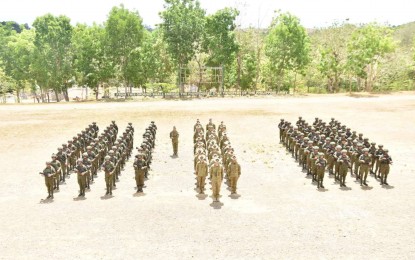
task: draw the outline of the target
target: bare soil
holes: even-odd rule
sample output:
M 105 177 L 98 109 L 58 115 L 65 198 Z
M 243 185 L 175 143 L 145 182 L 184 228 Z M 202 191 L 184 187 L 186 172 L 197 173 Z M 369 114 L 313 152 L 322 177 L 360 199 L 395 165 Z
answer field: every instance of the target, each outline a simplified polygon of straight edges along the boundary
M 355 98 L 344 95 L 296 97 L 206 99 L 202 100 L 117 103 L 81 103 L 0 106 L 0 155 L 2 180 L 0 184 L 0 259 L 77 259 L 81 258 L 118 259 L 254 259 L 300 258 L 413 259 L 415 255 L 415 182 L 415 93 L 397 94 Z M 47 194 L 43 179 L 38 173 L 56 149 L 92 121 L 96 121 L 101 129 L 115 119 L 122 130 L 131 121 L 136 129 L 135 142 L 137 146 L 145 127 L 154 119 L 158 127 L 153 167 L 142 196 L 136 196 L 132 159 L 128 162 L 112 199 L 106 199 L 104 178 L 101 172 L 84 200 L 76 200 L 78 186 L 74 175 L 62 186 L 52 203 L 44 203 Z M 389 149 L 394 162 L 388 181 L 391 186 L 381 186 L 373 177 L 369 177 L 369 188 L 362 188 L 349 175 L 345 182 L 351 189 L 343 189 L 326 175 L 324 191 L 318 191 L 278 141 L 277 125 L 281 117 L 294 122 L 300 115 L 308 121 L 318 117 L 327 121 L 333 117 Z M 221 203 L 212 203 L 210 185 L 206 185 L 208 196 L 197 196 L 192 166 L 193 126 L 198 117 L 205 125 L 210 117 L 218 124 L 223 120 L 242 167 L 242 174 L 238 187 L 239 197 L 230 197 L 230 192 L 223 184 Z M 169 133 L 174 125 L 180 133 L 179 158 L 173 159 Z

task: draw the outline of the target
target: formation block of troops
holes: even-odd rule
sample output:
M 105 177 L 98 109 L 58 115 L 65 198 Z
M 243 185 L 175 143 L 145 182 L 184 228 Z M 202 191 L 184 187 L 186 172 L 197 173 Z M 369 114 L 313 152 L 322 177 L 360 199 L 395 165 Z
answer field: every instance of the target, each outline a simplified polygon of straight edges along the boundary
M 133 165 L 135 172 L 135 177 L 137 189 L 137 193 L 142 193 L 144 185 L 144 180 L 148 178 L 148 174 L 150 169 L 150 167 L 152 160 L 152 153 L 155 147 L 155 144 L 157 128 L 153 120 L 151 123 L 145 130 L 145 132 L 143 135 L 143 140 L 140 146 L 137 147 L 138 153 L 135 157 L 135 160 Z
M 48 194 L 47 199 L 54 199 L 54 191 L 59 191 L 60 183 L 65 183 L 66 179 L 70 176 L 71 171 L 75 170 L 76 164 L 77 159 L 80 159 L 82 154 L 88 149 L 93 142 L 94 138 L 96 138 L 98 134 L 99 128 L 96 124 L 96 121 L 90 124 L 83 130 L 66 143 L 59 147 L 57 153 L 52 155 L 52 160 L 46 162 L 46 166 L 44 170 L 40 174 L 44 175 L 45 180 L 45 184 L 47 188 Z
M 134 138 L 134 129 L 132 123 L 128 123 L 128 124 L 125 130 L 117 140 L 116 138 L 117 134 L 113 135 L 109 134 L 106 139 L 109 142 L 104 142 L 104 146 L 108 152 L 105 156 L 100 168 L 104 171 L 105 175 L 106 191 L 106 195 L 112 195 L 113 188 L 116 187 L 116 182 L 119 181 L 119 176 L 121 176 L 121 172 L 124 168 L 126 162 L 131 156 L 133 148 Z M 112 128 L 107 128 L 110 133 Z M 116 131 L 118 133 L 118 126 Z
M 227 135 L 226 125 L 222 122 L 217 129 L 211 118 L 205 129 L 204 129 L 198 118 L 194 128 L 194 134 L 193 138 L 194 142 L 194 168 L 197 181 L 196 185 L 200 194 L 203 194 L 205 189 L 205 181 L 209 172 L 209 179 L 211 180 L 212 190 L 212 196 L 215 202 L 219 200 L 221 185 L 224 178 L 227 180 L 227 183 L 231 189 L 233 195 L 237 193 L 237 183 L 241 173 L 241 169 Z
M 52 161 L 46 162 L 46 167 L 42 173 L 44 176 L 49 195 L 47 198 L 53 198 L 53 190 L 59 190 L 59 183 L 64 182 L 71 172 L 76 173 L 79 187 L 79 193 L 78 197 L 85 197 L 85 193 L 86 189 L 91 189 L 91 184 L 94 183 L 94 177 L 96 177 L 99 169 L 104 170 L 107 189 L 107 194 L 112 194 L 112 188 L 126 162 L 131 155 L 133 144 L 133 138 L 134 130 L 130 122 L 124 133 L 117 139 L 118 131 L 118 127 L 114 120 L 110 125 L 106 127 L 102 134 L 98 136 L 99 128 L 94 122 L 70 140 L 65 144 L 58 148 L 58 153 L 52 155 Z
M 384 149 L 382 144 L 377 146 L 375 142 L 369 142 L 369 138 L 363 137 L 363 134 L 357 134 L 349 128 L 333 118 L 328 124 L 317 117 L 311 125 L 300 117 L 294 125 L 282 119 L 278 126 L 280 141 L 292 155 L 307 174 L 312 176 L 312 182 L 317 182 L 317 188 L 324 188 L 323 183 L 325 171 L 328 170 L 329 174 L 334 176 L 335 180 L 340 183 L 340 187 L 346 187 L 346 178 L 349 168 L 351 176 L 354 176 L 361 186 L 368 186 L 367 181 L 367 177 L 369 172 L 376 178 L 380 178 L 380 185 L 388 185 L 387 179 L 392 161 L 387 149 Z

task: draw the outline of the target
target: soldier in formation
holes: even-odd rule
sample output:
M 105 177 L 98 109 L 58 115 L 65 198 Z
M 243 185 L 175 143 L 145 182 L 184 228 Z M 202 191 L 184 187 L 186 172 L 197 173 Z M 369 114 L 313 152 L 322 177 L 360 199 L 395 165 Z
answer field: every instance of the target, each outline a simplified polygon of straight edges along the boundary
M 225 177 L 226 181 L 231 190 L 232 194 L 236 194 L 237 190 L 237 182 L 241 173 L 241 168 L 237 160 L 227 134 L 227 130 L 226 126 L 222 121 L 216 130 L 216 126 L 211 119 L 204 129 L 198 118 L 194 127 L 194 133 L 193 137 L 194 143 L 194 170 L 197 182 L 196 184 L 196 188 L 200 194 L 204 194 L 206 178 L 208 176 L 211 181 L 212 189 L 212 197 L 215 202 L 219 201 L 221 185 Z
M 107 187 L 107 194 L 112 194 L 112 189 L 115 185 L 115 181 L 131 154 L 133 147 L 133 139 L 134 129 L 130 122 L 125 131 L 117 140 L 118 131 L 118 127 L 114 120 L 110 125 L 104 129 L 99 136 L 99 128 L 95 121 L 90 124 L 83 130 L 66 143 L 59 147 L 57 153 L 52 155 L 52 159 L 42 173 L 45 177 L 45 182 L 48 189 L 49 198 L 53 198 L 53 190 L 59 190 L 59 184 L 65 182 L 72 172 L 77 173 L 79 187 L 80 189 L 79 196 L 85 197 L 85 189 L 90 189 L 95 177 L 97 176 L 99 168 L 105 171 Z M 107 161 L 110 161 L 114 168 L 112 170 Z M 111 183 L 107 177 L 111 177 Z M 110 183 L 111 188 L 108 189 Z
M 349 128 L 333 118 L 329 123 L 323 122 L 322 119 L 316 118 L 312 124 L 308 124 L 301 116 L 294 125 L 282 118 L 278 124 L 280 141 L 292 155 L 299 164 L 312 178 L 312 182 L 317 182 L 317 188 L 324 188 L 322 180 L 323 180 L 325 171 L 328 170 L 329 175 L 333 175 L 337 183 L 338 181 L 341 187 L 346 187 L 346 177 L 349 170 L 351 175 L 355 177 L 357 181 L 360 181 L 361 186 L 367 186 L 367 176 L 369 173 L 381 180 L 381 185 L 388 185 L 386 179 L 389 172 L 389 167 L 392 163 L 392 161 L 381 144 L 376 147 L 376 142 L 369 142 L 369 138 L 364 137 L 362 133 L 357 134 Z
M 137 193 L 142 193 L 143 191 L 145 178 L 147 180 L 152 160 L 152 153 L 155 147 L 155 144 L 157 128 L 153 120 L 150 124 L 145 130 L 145 132 L 143 135 L 143 141 L 139 147 L 137 147 L 138 153 L 135 157 L 135 161 L 134 161 L 133 165 L 135 172 L 135 178 L 137 190 Z

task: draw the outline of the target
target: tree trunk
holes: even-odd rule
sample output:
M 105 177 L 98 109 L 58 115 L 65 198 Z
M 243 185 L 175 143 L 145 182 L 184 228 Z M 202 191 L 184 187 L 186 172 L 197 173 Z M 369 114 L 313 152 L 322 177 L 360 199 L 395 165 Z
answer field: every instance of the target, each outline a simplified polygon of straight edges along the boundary
M 96 87 L 95 97 L 98 102 L 99 91 L 99 88 L 100 84 L 98 83 Z
M 16 89 L 17 103 L 20 103 L 20 88 L 18 85 Z
M 59 101 L 58 91 L 55 89 L 54 91 L 56 99 L 56 102 L 60 102 Z

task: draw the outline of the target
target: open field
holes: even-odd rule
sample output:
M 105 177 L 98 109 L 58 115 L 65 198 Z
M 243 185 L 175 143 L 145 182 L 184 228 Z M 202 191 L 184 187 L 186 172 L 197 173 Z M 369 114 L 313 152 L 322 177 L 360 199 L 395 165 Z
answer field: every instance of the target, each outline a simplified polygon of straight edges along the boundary
M 124 103 L 83 103 L 0 106 L 0 156 L 1 160 L 0 205 L 0 258 L 9 259 L 75 259 L 84 258 L 115 259 L 231 259 L 332 258 L 381 259 L 386 258 L 413 259 L 415 255 L 415 93 L 353 98 L 344 95 L 274 98 L 218 99 Z M 52 203 L 40 203 L 47 193 L 43 178 L 38 174 L 55 149 L 95 120 L 101 129 L 110 123 L 114 119 L 122 132 L 129 121 L 135 126 L 135 144 L 137 145 L 145 128 L 151 120 L 155 120 L 158 130 L 152 170 L 142 196 L 135 196 L 132 161 L 128 162 L 112 199 L 104 199 L 105 183 L 101 172 L 86 196 L 86 200 L 76 201 L 78 186 L 74 175 L 63 185 Z M 325 177 L 326 192 L 319 192 L 278 141 L 277 125 L 281 117 L 294 122 L 300 114 L 310 123 L 316 116 L 327 121 L 332 117 L 389 149 L 394 162 L 388 180 L 390 187 L 382 187 L 372 176 L 368 177 L 370 189 L 363 189 L 348 175 L 346 183 L 352 190 L 341 190 L 332 178 Z M 195 180 L 192 174 L 193 160 L 193 125 L 198 117 L 204 126 L 211 117 L 217 125 L 223 120 L 227 124 L 228 134 L 242 167 L 237 199 L 230 198 L 226 185 L 222 185 L 222 204 L 212 204 L 212 197 L 196 197 Z M 180 133 L 179 158 L 173 160 L 169 133 L 174 125 Z M 210 195 L 210 184 L 206 192 Z

